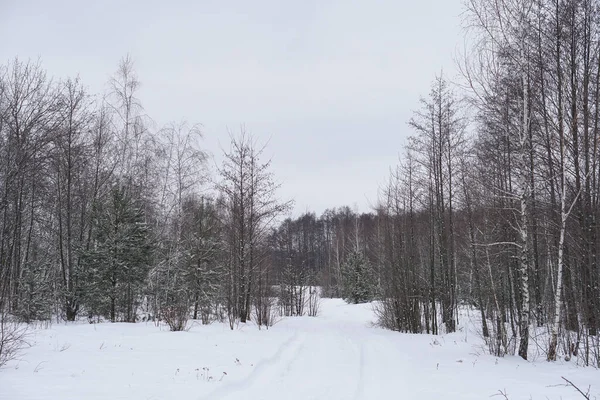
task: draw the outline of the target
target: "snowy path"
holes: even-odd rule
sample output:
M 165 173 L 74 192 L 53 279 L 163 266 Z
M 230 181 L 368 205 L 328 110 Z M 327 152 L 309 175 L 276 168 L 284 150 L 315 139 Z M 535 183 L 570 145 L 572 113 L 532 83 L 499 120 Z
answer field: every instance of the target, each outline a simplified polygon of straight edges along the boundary
M 339 301 L 328 301 L 320 318 L 301 318 L 284 320 L 284 325 L 272 329 L 288 329 L 294 332 L 289 342 L 284 344 L 275 357 L 258 366 L 255 371 L 236 384 L 225 385 L 199 399 L 206 400 L 284 400 L 352 400 L 407 399 L 480 399 L 499 394 L 499 390 L 506 391 L 512 399 L 570 399 L 578 396 L 569 389 L 554 387 L 560 380 L 561 374 L 573 374 L 586 383 L 600 382 L 600 373 L 592 369 L 573 369 L 567 364 L 528 363 L 515 356 L 497 360 L 493 357 L 475 355 L 472 342 L 478 342 L 479 338 L 460 333 L 436 337 L 425 335 L 406 335 L 374 328 L 371 323 L 373 315 L 369 305 L 351 306 Z
M 262 364 L 240 384 L 225 387 L 208 395 L 206 399 L 221 399 L 225 400 L 244 399 L 280 399 L 283 392 L 288 399 L 362 399 L 363 368 L 361 345 L 355 340 L 348 337 L 340 336 L 333 332 L 321 333 L 304 331 L 298 334 L 292 342 L 288 344 L 275 360 L 270 360 L 266 365 Z
M 591 368 L 577 368 L 571 363 L 525 362 L 517 357 L 497 358 L 481 354 L 481 340 L 466 329 L 451 335 L 439 336 L 401 334 L 372 327 L 373 314 L 369 305 L 346 305 L 342 300 L 325 300 L 319 317 L 286 318 L 267 331 L 248 325 L 232 331 L 225 325 L 196 326 L 188 332 L 171 333 L 149 324 L 58 325 L 35 332 L 33 345 L 21 359 L 0 371 L 0 400 L 86 400 L 107 399 L 152 400 L 174 399 L 181 400 L 311 400 L 461 399 L 484 399 L 506 390 L 509 399 L 578 399 L 571 388 L 557 387 L 563 375 L 584 387 L 592 385 L 592 397 L 600 398 L 600 372 Z

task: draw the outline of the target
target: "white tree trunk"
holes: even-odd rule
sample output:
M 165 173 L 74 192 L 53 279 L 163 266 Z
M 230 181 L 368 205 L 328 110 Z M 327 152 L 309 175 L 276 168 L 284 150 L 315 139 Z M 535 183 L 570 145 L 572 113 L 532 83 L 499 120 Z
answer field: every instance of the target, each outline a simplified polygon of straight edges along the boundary
M 519 356 L 526 360 L 528 351 L 530 312 L 529 279 L 528 273 L 529 269 L 528 230 L 528 202 L 531 195 L 531 190 L 527 174 L 528 152 L 529 110 L 528 76 L 525 67 L 527 63 L 525 51 L 522 47 L 521 52 L 521 57 L 522 65 L 521 74 L 523 94 L 522 125 L 520 131 L 521 171 L 521 185 L 520 207 L 521 219 L 519 231 L 521 240 L 520 268 L 521 305 L 520 328 L 520 337 Z
M 554 318 L 551 330 L 551 339 L 547 359 L 549 361 L 556 361 L 556 354 L 559 325 L 563 299 L 562 294 L 562 290 L 563 261 L 565 233 L 566 227 L 566 222 L 568 215 L 565 209 L 565 191 L 563 186 L 561 197 L 561 223 L 558 250 L 557 275 L 556 280 L 554 312 Z

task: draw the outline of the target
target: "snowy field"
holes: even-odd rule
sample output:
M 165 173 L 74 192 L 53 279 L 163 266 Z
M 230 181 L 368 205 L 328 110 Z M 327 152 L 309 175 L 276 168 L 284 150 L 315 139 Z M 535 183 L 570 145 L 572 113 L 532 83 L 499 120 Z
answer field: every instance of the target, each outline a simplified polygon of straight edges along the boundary
M 323 300 L 320 317 L 285 318 L 267 331 L 248 325 L 232 331 L 225 324 L 195 325 L 188 331 L 174 333 L 149 323 L 127 324 L 83 324 L 59 325 L 33 331 L 31 345 L 18 362 L 12 362 L 0 371 L 0 399 L 80 400 L 113 399 L 149 400 L 168 399 L 245 399 L 321 399 L 325 400 L 400 399 L 471 399 L 506 398 L 498 392 L 505 392 L 508 399 L 583 399 L 573 388 L 561 386 L 563 375 L 585 390 L 591 384 L 591 398 L 600 398 L 600 371 L 590 368 L 581 368 L 566 362 L 548 363 L 542 360 L 526 362 L 517 357 L 496 358 L 481 353 L 481 339 L 468 329 L 449 335 L 439 336 L 399 334 L 372 327 L 373 315 L 370 305 L 346 305 L 342 300 Z

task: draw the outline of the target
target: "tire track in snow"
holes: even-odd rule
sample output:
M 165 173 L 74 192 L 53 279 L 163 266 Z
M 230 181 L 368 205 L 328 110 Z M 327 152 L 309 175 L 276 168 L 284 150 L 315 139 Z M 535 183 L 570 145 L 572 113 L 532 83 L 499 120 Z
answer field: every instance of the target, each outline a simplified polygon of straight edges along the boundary
M 301 342 L 299 346 L 295 349 L 295 355 L 294 357 L 289 359 L 285 362 L 285 366 L 280 370 L 279 377 L 277 377 L 281 380 L 282 379 L 291 373 L 293 364 L 297 362 L 299 358 L 300 353 L 301 354 L 305 347 L 306 341 L 305 337 Z
M 365 346 L 362 342 L 358 345 L 359 347 L 358 374 L 357 383 L 354 396 L 354 400 L 360 400 L 364 398 L 365 394 Z
M 255 386 L 262 387 L 262 383 L 271 381 L 272 379 L 285 374 L 291 369 L 291 365 L 297 358 L 304 346 L 305 337 L 296 332 L 281 345 L 273 355 L 260 361 L 255 367 L 249 375 L 242 379 L 220 387 L 200 398 L 200 400 L 212 400 L 234 398 L 241 398 L 246 399 L 248 395 L 247 391 Z
M 415 378 L 413 371 L 415 367 L 410 357 L 405 354 L 408 352 L 398 352 L 398 342 L 391 340 L 389 335 L 375 335 L 361 340 L 360 369 L 360 384 L 353 400 L 360 400 L 397 398 L 391 395 L 397 393 L 397 386 L 402 388 L 402 398 L 421 398 L 420 393 L 422 389 L 422 380 Z

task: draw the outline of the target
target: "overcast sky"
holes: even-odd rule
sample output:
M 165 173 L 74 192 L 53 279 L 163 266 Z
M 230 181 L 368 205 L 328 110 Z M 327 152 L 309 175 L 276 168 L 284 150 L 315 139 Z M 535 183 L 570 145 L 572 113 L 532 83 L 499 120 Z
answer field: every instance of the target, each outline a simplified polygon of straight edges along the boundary
M 376 202 L 378 189 L 385 181 L 390 167 L 396 164 L 404 142 L 410 131 L 407 123 L 421 96 L 428 93 L 431 80 L 442 70 L 452 78 L 456 70 L 453 57 L 463 37 L 460 27 L 461 0 L 338 0 L 266 1 L 184 0 L 164 1 L 132 0 L 126 1 L 0 0 L 0 61 L 4 62 L 17 56 L 23 59 L 39 57 L 51 76 L 60 77 L 79 75 L 92 92 L 102 92 L 122 56 L 132 54 L 142 86 L 139 96 L 147 113 L 158 125 L 183 119 L 203 124 L 205 148 L 220 162 L 220 149 L 228 146 L 227 130 L 238 131 L 242 124 L 262 142 L 269 141 L 266 154 L 273 158 L 273 170 L 282 184 L 281 197 L 295 199 L 295 215 L 308 209 L 320 213 L 327 208 L 346 205 L 366 211 Z

